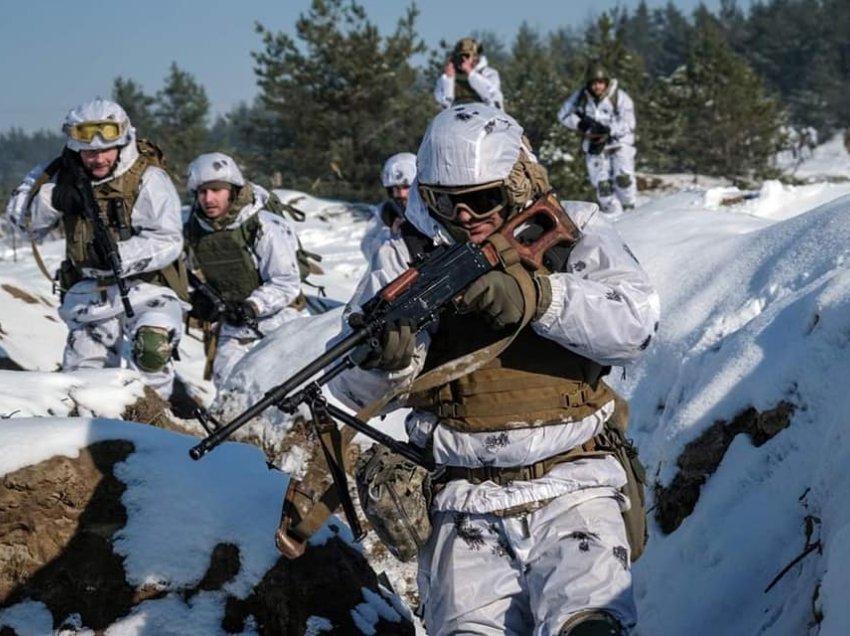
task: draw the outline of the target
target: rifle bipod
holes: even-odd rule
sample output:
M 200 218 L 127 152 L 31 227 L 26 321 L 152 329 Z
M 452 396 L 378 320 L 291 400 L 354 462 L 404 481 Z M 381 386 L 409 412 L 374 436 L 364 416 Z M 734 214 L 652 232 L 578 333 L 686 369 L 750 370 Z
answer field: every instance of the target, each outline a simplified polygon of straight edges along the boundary
M 320 444 L 331 476 L 338 493 L 339 500 L 355 541 L 359 542 L 364 538 L 365 533 L 360 523 L 349 491 L 345 467 L 345 450 L 339 428 L 329 414 L 327 401 L 317 384 L 309 385 L 310 394 L 307 398 L 307 404 L 310 411 L 312 424 Z

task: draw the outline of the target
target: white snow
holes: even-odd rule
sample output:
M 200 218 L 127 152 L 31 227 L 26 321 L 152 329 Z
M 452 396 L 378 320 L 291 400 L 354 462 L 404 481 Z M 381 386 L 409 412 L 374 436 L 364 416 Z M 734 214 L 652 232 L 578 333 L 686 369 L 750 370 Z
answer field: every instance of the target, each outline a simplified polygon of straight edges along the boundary
M 796 407 L 790 426 L 758 448 L 740 434 L 703 487 L 693 513 L 671 535 L 662 535 L 650 511 L 650 542 L 633 572 L 640 619 L 637 633 L 649 636 L 846 634 L 850 620 L 847 586 L 850 567 L 850 392 L 850 181 L 850 156 L 834 138 L 796 167 L 795 176 L 812 182 L 793 186 L 770 180 L 753 192 L 741 192 L 722 182 L 684 180 L 655 194 L 642 194 L 638 210 L 615 219 L 618 229 L 651 276 L 663 300 L 660 333 L 638 365 L 611 373 L 611 383 L 631 400 L 631 430 L 651 480 L 667 487 L 677 472 L 676 460 L 685 446 L 718 420 L 729 420 L 749 406 L 769 410 L 785 399 Z M 277 557 L 272 541 L 288 473 L 268 469 L 259 448 L 227 442 L 197 462 L 187 452 L 198 439 L 114 419 L 142 393 L 138 376 L 126 369 L 56 374 L 65 334 L 48 281 L 37 271 L 27 246 L 6 250 L 0 255 L 0 354 L 29 370 L 0 372 L 0 475 L 57 455 L 74 456 L 87 444 L 106 439 L 129 439 L 137 449 L 116 470 L 128 487 L 122 498 L 129 518 L 115 541 L 132 584 L 192 585 L 204 575 L 213 546 L 224 540 L 239 545 L 243 567 L 225 591 L 244 597 Z M 376 222 L 364 207 L 316 199 L 291 190 L 279 193 L 307 213 L 307 221 L 296 225 L 305 247 L 324 256 L 320 278 L 333 305 L 345 303 L 366 263 L 359 244 Z M 238 366 L 219 405 L 230 418 L 320 354 L 339 330 L 340 308 L 290 324 L 266 339 Z M 108 635 L 221 633 L 224 591 L 201 593 L 188 603 L 170 596 L 147 601 L 109 629 Z M 27 601 L 0 611 L 0 620 L 23 636 L 51 633 L 51 617 L 43 604 Z M 214 389 L 202 380 L 203 352 L 196 335 L 183 339 L 178 373 L 208 405 Z M 352 615 L 364 634 L 374 633 L 375 619 L 406 611 L 365 590 Z M 287 426 L 288 418 L 272 407 L 251 427 L 273 439 Z M 411 569 L 386 560 L 375 567 L 385 569 L 399 592 L 411 578 Z M 372 424 L 403 438 L 402 412 Z M 806 517 L 820 546 L 779 576 L 806 548 Z M 336 532 L 352 541 L 341 516 L 313 540 L 319 543 Z M 40 247 L 50 270 L 61 256 L 61 243 Z M 326 633 L 331 626 L 321 616 L 309 620 L 308 634 Z M 10 286 L 27 292 L 36 302 L 17 299 Z M 282 467 L 295 472 L 300 457 L 289 457 Z

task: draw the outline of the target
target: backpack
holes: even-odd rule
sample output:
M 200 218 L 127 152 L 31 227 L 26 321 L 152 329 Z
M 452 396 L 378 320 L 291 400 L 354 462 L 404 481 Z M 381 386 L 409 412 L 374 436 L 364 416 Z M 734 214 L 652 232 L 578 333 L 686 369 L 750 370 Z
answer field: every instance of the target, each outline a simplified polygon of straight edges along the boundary
M 325 296 L 324 287 L 307 280 L 311 274 L 320 275 L 325 273 L 319 264 L 323 256 L 304 249 L 300 239 L 296 236 L 297 242 L 296 257 L 302 284 L 317 289 L 320 296 Z M 265 209 L 286 219 L 287 213 L 295 222 L 303 222 L 307 215 L 302 211 L 288 203 L 283 202 L 274 192 L 269 191 L 269 198 L 264 206 Z

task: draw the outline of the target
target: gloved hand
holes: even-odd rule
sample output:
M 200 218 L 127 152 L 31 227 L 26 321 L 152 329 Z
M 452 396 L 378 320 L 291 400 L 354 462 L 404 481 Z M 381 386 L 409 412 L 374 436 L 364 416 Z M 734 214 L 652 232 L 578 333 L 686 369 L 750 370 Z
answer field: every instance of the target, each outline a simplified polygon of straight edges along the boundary
M 83 214 L 83 201 L 82 196 L 75 185 L 72 169 L 72 162 L 80 162 L 79 154 L 66 149 L 62 155 L 62 164 L 57 175 L 55 185 L 52 193 L 51 204 L 57 210 L 66 214 Z
M 248 301 L 240 301 L 230 305 L 227 310 L 226 315 L 226 321 L 236 326 L 247 325 L 256 325 L 257 312 L 253 304 Z
M 581 117 L 577 126 L 578 130 L 583 133 L 587 132 L 591 125 L 592 120 L 585 116 L 581 116 Z
M 603 137 L 607 138 L 610 134 L 610 126 L 602 124 L 598 122 L 594 122 L 589 129 L 587 133 L 594 137 Z
M 359 367 L 366 369 L 379 369 L 389 371 L 403 370 L 411 364 L 415 345 L 415 333 L 410 322 L 401 320 L 388 322 L 378 338 L 378 346 L 363 345 L 354 357 Z
M 107 253 L 104 252 L 100 247 L 99 243 L 92 241 L 87 244 L 88 259 L 91 267 L 95 269 L 107 271 L 112 271 L 112 267 Z
M 195 289 L 190 294 L 189 301 L 193 307 L 188 314 L 199 321 L 214 322 L 220 319 L 224 308 L 207 294 Z
M 464 294 L 459 304 L 460 313 L 469 313 L 474 312 L 482 314 L 489 325 L 495 329 L 499 329 L 519 323 L 523 317 L 525 302 L 519 283 L 510 275 L 502 271 L 494 270 L 481 277 L 471 284 Z

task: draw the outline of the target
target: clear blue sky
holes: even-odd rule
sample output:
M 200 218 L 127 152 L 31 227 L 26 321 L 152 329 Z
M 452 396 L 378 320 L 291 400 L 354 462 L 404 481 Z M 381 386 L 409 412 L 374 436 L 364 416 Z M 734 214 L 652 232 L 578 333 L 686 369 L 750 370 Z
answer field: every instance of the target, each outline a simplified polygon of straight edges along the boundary
M 211 103 L 213 116 L 225 113 L 241 101 L 250 102 L 257 93 L 250 52 L 261 50 L 261 40 L 254 30 L 255 20 L 271 30 L 292 33 L 295 20 L 310 9 L 310 0 L 251 0 L 233 1 L 201 0 L 147 0 L 143 2 L 106 2 L 102 0 L 4 0 L 0 34 L 0 133 L 19 126 L 28 132 L 44 128 L 58 131 L 65 114 L 71 107 L 96 96 L 109 97 L 115 76 L 136 80 L 149 95 L 161 88 L 172 60 L 204 86 Z M 619 4 L 613 0 L 523 0 L 519 2 L 419 0 L 418 32 L 429 47 L 436 47 L 442 37 L 451 42 L 473 31 L 492 31 L 510 45 L 522 20 L 543 33 L 565 26 L 580 26 L 604 9 Z M 359 0 L 382 34 L 390 33 L 410 2 L 385 0 Z M 674 4 L 689 16 L 700 0 L 674 0 Z M 664 6 L 667 0 L 647 0 L 651 8 Z M 705 0 L 706 6 L 715 10 L 720 0 Z M 627 7 L 637 7 L 637 0 L 618 2 Z M 743 0 L 738 5 L 748 7 L 749 1 Z

